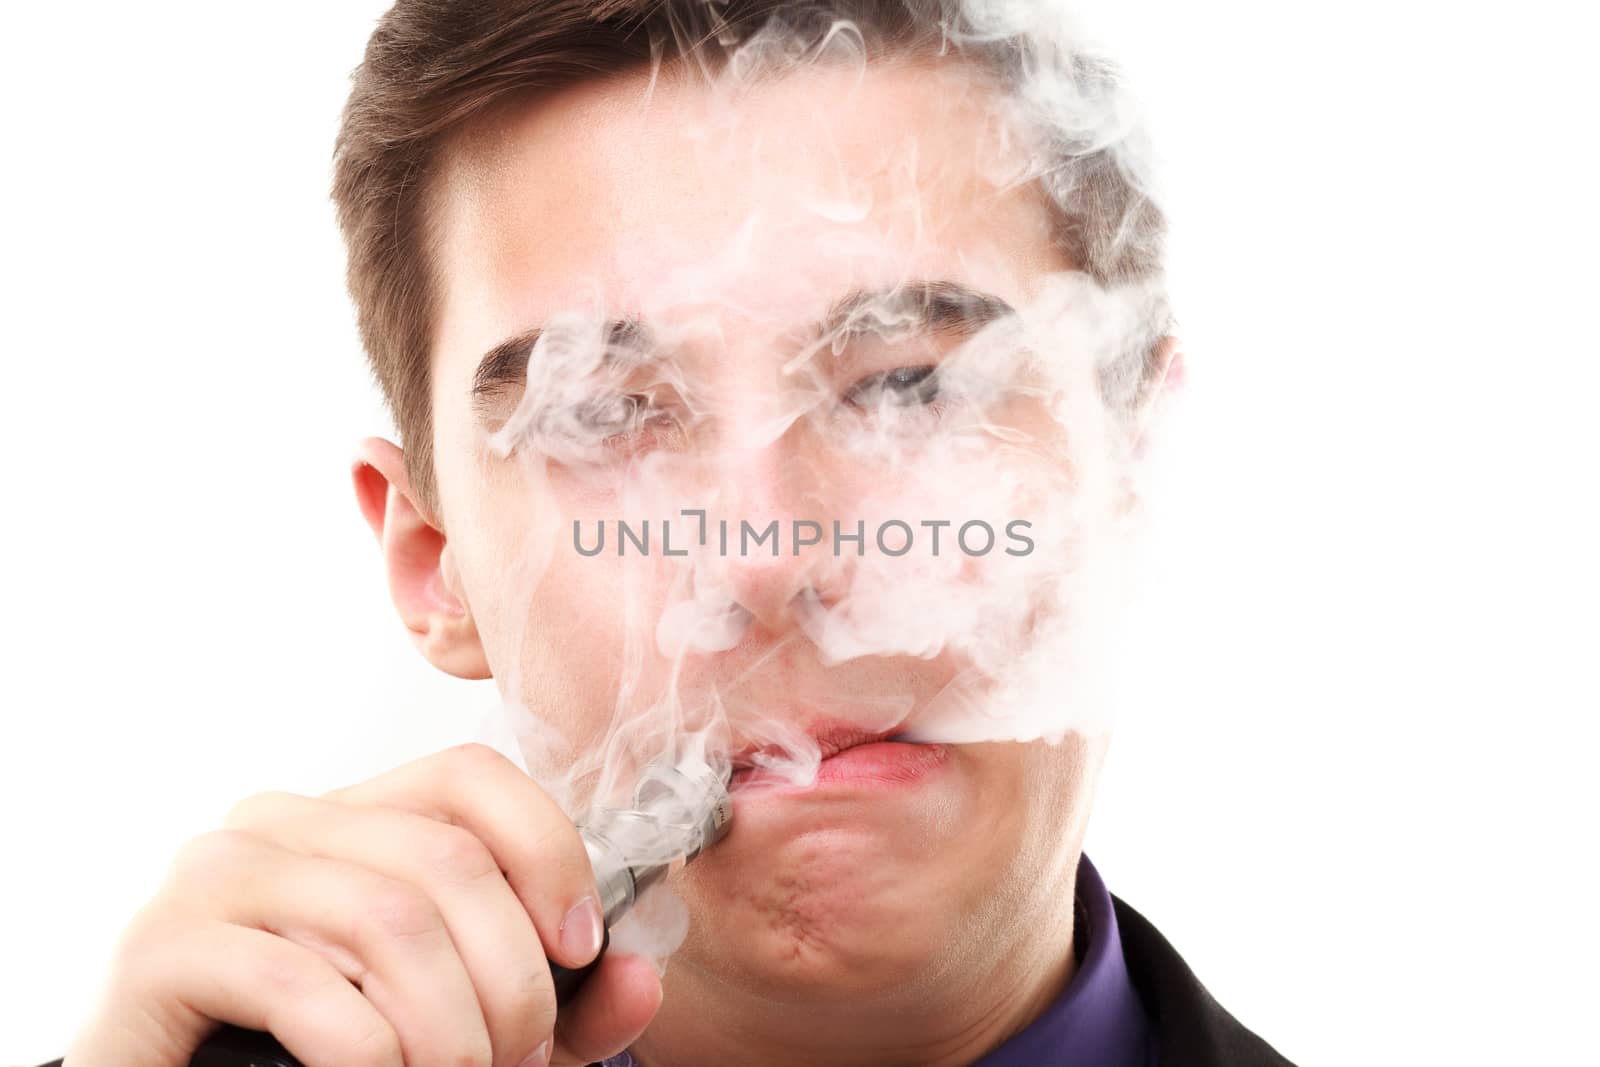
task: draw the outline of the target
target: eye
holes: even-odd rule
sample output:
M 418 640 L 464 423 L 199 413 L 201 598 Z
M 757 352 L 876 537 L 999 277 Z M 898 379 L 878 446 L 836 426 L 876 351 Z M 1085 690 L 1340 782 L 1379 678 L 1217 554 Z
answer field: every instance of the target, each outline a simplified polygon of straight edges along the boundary
M 574 436 L 584 450 L 596 448 L 615 456 L 626 456 L 659 448 L 676 447 L 681 441 L 681 431 L 672 408 L 661 404 L 653 393 L 618 393 L 612 392 L 590 397 L 568 410 Z M 592 458 L 598 458 L 598 453 L 589 453 Z
M 619 394 L 613 393 L 587 399 L 577 406 L 573 413 L 574 422 L 597 438 L 631 434 L 650 416 L 652 409 L 651 397 L 643 394 Z
M 899 406 L 932 405 L 940 397 L 940 385 L 936 365 L 921 365 L 896 368 L 866 377 L 851 386 L 844 396 L 845 402 L 859 408 L 874 408 L 886 405 Z

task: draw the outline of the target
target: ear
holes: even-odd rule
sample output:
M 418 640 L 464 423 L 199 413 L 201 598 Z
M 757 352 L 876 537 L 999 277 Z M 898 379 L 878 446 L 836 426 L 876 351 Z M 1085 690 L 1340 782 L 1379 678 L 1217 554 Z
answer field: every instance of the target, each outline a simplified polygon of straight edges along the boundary
M 1165 336 L 1156 345 L 1149 376 L 1137 402 L 1138 406 L 1134 419 L 1134 449 L 1136 453 L 1144 451 L 1148 430 L 1157 411 L 1163 402 L 1173 397 L 1184 384 L 1186 371 L 1182 346 L 1175 336 Z
M 386 440 L 370 437 L 361 443 L 352 465 L 352 477 L 360 511 L 380 543 L 392 600 L 413 641 L 427 660 L 441 670 L 463 679 L 490 678 L 488 663 L 472 615 L 464 597 L 447 538 L 438 523 L 416 497 L 410 485 L 402 450 Z

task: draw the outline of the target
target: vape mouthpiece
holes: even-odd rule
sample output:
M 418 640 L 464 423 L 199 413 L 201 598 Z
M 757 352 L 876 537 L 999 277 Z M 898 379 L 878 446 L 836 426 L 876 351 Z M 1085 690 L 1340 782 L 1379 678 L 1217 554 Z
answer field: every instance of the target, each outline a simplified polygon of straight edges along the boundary
M 727 791 L 727 776 L 696 760 L 676 765 L 649 766 L 641 776 L 628 810 L 602 809 L 580 829 L 601 894 L 601 909 L 608 928 L 633 906 L 642 890 L 664 877 L 675 865 L 688 862 L 727 833 L 733 806 Z

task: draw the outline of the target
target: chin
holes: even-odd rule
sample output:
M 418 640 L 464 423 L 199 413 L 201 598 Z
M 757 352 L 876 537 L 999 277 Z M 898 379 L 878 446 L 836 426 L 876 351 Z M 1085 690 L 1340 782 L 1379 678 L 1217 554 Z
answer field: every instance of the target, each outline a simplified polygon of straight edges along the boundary
M 855 834 L 804 833 L 762 853 L 762 860 L 740 863 L 738 854 L 706 854 L 687 875 L 683 889 L 695 914 L 683 952 L 686 959 L 744 987 L 774 998 L 816 1001 L 847 1001 L 883 995 L 939 964 L 947 938 L 939 935 L 958 924 L 941 921 L 941 910 L 950 908 L 951 895 L 934 892 L 938 882 L 891 852 L 869 853 Z

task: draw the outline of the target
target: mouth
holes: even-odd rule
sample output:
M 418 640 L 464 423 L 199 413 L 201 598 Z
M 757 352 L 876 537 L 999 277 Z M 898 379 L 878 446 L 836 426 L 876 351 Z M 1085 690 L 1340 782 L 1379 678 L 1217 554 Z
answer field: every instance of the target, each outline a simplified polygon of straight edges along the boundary
M 733 752 L 731 789 L 813 789 L 830 785 L 877 785 L 906 784 L 923 779 L 947 760 L 949 746 L 906 741 L 901 727 L 885 731 L 869 731 L 848 723 L 820 719 L 807 724 L 788 745 L 770 743 L 745 745 Z

